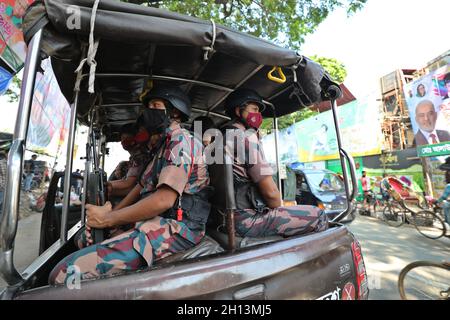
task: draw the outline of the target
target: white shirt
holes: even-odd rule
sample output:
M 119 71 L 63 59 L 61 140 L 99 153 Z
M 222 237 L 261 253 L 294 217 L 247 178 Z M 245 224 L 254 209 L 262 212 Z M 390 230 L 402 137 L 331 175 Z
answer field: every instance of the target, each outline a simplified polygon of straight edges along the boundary
M 421 129 L 419 129 L 424 136 L 427 140 L 429 144 L 433 144 L 432 138 L 429 136 L 432 134 L 434 134 L 435 138 L 438 144 L 440 142 L 436 130 L 434 130 L 431 132 L 424 131 Z

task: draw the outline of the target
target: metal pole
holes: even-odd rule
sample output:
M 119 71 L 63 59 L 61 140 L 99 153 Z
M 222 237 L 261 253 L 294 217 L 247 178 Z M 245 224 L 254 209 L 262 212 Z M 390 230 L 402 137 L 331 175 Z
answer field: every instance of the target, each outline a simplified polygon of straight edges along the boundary
M 40 44 L 43 30 L 39 30 L 33 37 L 29 45 L 25 63 L 24 76 L 21 89 L 19 106 L 15 128 L 14 137 L 8 158 L 8 167 L 6 179 L 7 182 L 4 196 L 3 213 L 0 229 L 0 273 L 9 285 L 13 285 L 23 281 L 22 277 L 15 268 L 13 263 L 14 243 L 17 230 L 19 212 L 20 190 L 22 178 L 22 169 L 23 157 L 27 135 L 36 75 L 36 71 L 40 60 Z
M 61 223 L 60 240 L 64 242 L 67 240 L 67 220 L 70 202 L 71 177 L 73 160 L 73 148 L 75 136 L 76 126 L 76 117 L 77 107 L 78 103 L 79 91 L 76 91 L 75 96 L 74 103 L 72 104 L 71 111 L 70 126 L 68 139 L 67 150 L 67 155 L 65 172 L 64 179 L 64 185 L 63 206 Z
M 331 106 L 333 117 L 334 122 L 336 130 L 336 137 L 338 146 L 338 150 L 342 150 L 342 142 L 340 132 L 340 127 L 338 119 L 337 103 L 335 99 L 331 101 Z M 348 193 L 349 189 L 348 181 L 347 176 L 347 165 L 345 160 L 340 154 L 340 160 L 343 173 L 344 181 L 347 193 Z
M 280 195 L 280 199 L 283 200 L 282 189 L 281 183 L 280 168 L 279 156 L 278 147 L 278 124 L 275 107 L 272 103 L 266 101 L 262 101 L 271 107 L 273 114 L 273 127 L 274 131 L 275 149 L 276 158 L 277 178 L 277 183 Z
M 276 157 L 277 177 L 277 182 L 280 195 L 280 198 L 283 202 L 282 188 L 281 184 L 280 165 L 279 159 L 278 144 L 278 122 L 275 113 L 275 109 L 274 112 L 274 116 L 273 121 L 274 127 L 275 149 Z

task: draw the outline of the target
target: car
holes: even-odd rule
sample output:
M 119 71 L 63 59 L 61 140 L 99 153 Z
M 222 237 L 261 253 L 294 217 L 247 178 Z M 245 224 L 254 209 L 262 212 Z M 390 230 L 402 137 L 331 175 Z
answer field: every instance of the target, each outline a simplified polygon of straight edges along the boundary
M 341 212 L 347 209 L 347 202 L 344 182 L 337 174 L 329 170 L 323 169 L 295 169 L 297 185 L 296 200 L 297 204 L 312 205 L 322 208 L 331 219 Z

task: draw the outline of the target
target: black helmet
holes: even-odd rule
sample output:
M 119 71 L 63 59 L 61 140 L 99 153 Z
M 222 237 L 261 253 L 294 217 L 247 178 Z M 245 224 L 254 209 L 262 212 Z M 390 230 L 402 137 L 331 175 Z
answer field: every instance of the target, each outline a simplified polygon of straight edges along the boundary
M 263 98 L 255 91 L 250 89 L 241 88 L 243 89 L 238 89 L 230 94 L 225 101 L 225 108 L 226 114 L 232 118 L 236 117 L 235 116 L 234 111 L 235 107 L 240 107 L 250 102 L 256 103 L 260 107 L 260 112 L 264 112 L 265 106 L 263 102 Z
M 450 155 L 448 158 L 447 156 L 445 163 L 441 164 L 439 167 L 440 170 L 445 171 L 450 171 Z
M 147 106 L 150 101 L 157 98 L 164 100 L 170 103 L 172 107 L 178 110 L 182 113 L 182 120 L 187 121 L 191 114 L 191 104 L 189 99 L 185 92 L 178 87 L 170 85 L 157 85 L 152 88 L 142 99 L 144 106 Z

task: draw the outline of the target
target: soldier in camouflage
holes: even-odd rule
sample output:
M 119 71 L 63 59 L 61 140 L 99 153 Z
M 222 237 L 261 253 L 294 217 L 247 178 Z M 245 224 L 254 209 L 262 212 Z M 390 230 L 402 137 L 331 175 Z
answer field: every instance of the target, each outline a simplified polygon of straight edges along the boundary
M 282 207 L 280 193 L 272 177 L 273 171 L 265 159 L 262 147 L 260 142 L 258 129 L 262 122 L 262 114 L 265 106 L 262 97 L 254 91 L 249 89 L 238 89 L 229 95 L 225 103 L 226 111 L 232 120 L 223 127 L 225 133 L 227 149 L 233 160 L 233 173 L 237 210 L 235 214 L 235 224 L 236 232 L 241 236 L 260 237 L 277 235 L 288 236 L 305 233 L 322 231 L 328 228 L 327 218 L 323 211 L 316 207 L 303 205 L 297 206 Z
M 203 158 L 201 141 L 180 127 L 180 122 L 186 120 L 190 115 L 190 101 L 183 91 L 176 87 L 153 87 L 144 100 L 145 109 L 141 117 L 149 135 L 148 146 L 155 155 L 143 173 L 139 182 L 117 207 L 113 211 L 109 202 L 104 206 L 87 205 L 87 230 L 86 247 L 64 258 L 52 271 L 49 277 L 49 284 L 62 284 L 73 279 L 74 273 L 83 280 L 105 275 L 111 275 L 152 266 L 154 261 L 193 247 L 201 241 L 205 233 L 205 226 L 210 210 L 208 199 L 209 179 L 207 167 Z M 93 244 L 90 235 L 90 228 L 110 228 L 130 223 L 135 223 L 133 228 L 98 244 Z
M 147 164 L 150 156 L 145 144 L 146 140 L 139 140 L 140 136 L 137 132 L 136 125 L 135 123 L 122 126 L 121 131 L 121 142 L 123 149 L 129 152 L 130 156 L 126 175 L 123 179 L 119 179 L 114 181 L 107 182 L 108 194 L 111 197 L 124 197 L 130 192 L 137 183 L 138 177 L 144 168 L 145 164 Z

